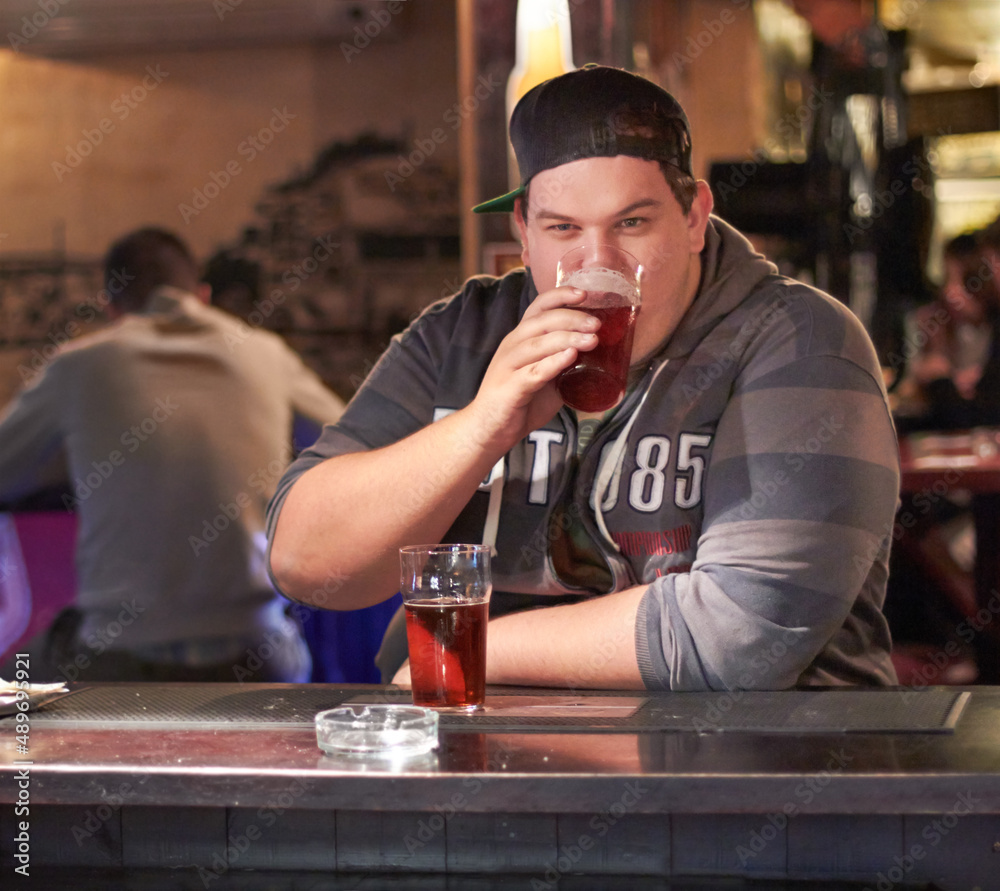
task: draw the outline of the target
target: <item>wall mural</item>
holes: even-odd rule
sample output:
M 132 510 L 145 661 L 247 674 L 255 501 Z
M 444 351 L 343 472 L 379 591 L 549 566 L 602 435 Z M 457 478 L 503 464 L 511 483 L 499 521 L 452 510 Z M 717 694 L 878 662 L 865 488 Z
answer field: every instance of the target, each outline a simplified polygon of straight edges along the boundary
M 250 327 L 263 327 L 281 333 L 335 390 L 349 398 L 390 338 L 426 305 L 457 290 L 460 285 L 458 171 L 413 150 L 414 141 L 364 134 L 351 143 L 333 143 L 319 152 L 310 170 L 269 187 L 257 203 L 254 217 L 233 240 L 206 260 L 205 273 L 217 305 L 243 318 Z M 21 372 L 45 363 L 57 346 L 103 324 L 105 299 L 99 259 L 83 260 L 52 254 L 45 256 L 0 259 L 0 349 L 26 352 Z

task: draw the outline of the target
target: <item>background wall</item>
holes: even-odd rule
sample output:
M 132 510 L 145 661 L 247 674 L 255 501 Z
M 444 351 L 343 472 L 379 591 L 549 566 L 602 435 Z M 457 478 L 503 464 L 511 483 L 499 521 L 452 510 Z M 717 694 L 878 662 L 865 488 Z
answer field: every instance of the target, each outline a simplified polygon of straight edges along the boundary
M 246 223 L 266 186 L 310 167 L 318 151 L 331 141 L 352 139 L 365 130 L 391 137 L 415 138 L 439 125 L 446 110 L 456 101 L 454 8 L 450 2 L 388 4 L 399 9 L 385 26 L 361 17 L 355 38 L 312 45 L 266 46 L 182 52 L 158 51 L 119 53 L 72 59 L 45 59 L 9 49 L 0 50 L 0 253 L 48 250 L 55 244 L 71 254 L 100 254 L 116 235 L 138 223 L 153 221 L 178 228 L 201 256 L 233 238 Z M 180 208 L 234 163 L 240 171 L 209 205 L 186 219 Z M 455 160 L 458 150 L 452 139 L 439 146 L 438 157 Z
M 282 309 L 265 323 L 280 330 L 333 387 L 348 397 L 394 328 L 423 306 L 458 286 L 457 132 L 468 122 L 468 111 L 457 109 L 455 10 L 452 3 L 340 3 L 355 17 L 325 39 L 229 45 L 220 36 L 201 49 L 181 50 L 169 39 L 156 49 L 122 47 L 111 41 L 86 55 L 46 57 L 31 54 L 32 44 L 0 50 L 0 395 L 1 405 L 23 381 L 24 361 L 49 348 L 80 315 L 76 310 L 100 292 L 93 266 L 116 236 L 139 225 L 156 224 L 177 230 L 203 262 L 222 250 L 261 266 L 258 297 L 279 292 Z M 221 28 L 237 23 L 242 7 L 235 8 Z M 226 309 L 251 310 L 253 302 L 245 300 Z

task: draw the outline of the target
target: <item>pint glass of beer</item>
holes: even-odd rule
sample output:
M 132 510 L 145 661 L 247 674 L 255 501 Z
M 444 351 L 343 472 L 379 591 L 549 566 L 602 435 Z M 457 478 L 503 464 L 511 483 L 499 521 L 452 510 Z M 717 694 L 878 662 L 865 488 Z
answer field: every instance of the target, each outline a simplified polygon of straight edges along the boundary
M 560 260 L 557 267 L 557 286 L 574 286 L 587 292 L 584 304 L 574 307 L 597 317 L 601 323 L 597 346 L 591 350 L 580 352 L 574 364 L 562 372 L 556 380 L 557 389 L 567 405 L 579 411 L 592 412 L 604 411 L 616 405 L 625 393 L 633 343 L 634 329 L 640 305 L 641 264 L 629 253 L 612 244 L 582 245 L 569 251 Z
M 406 546 L 400 549 L 401 573 L 401 591 L 405 609 L 413 705 L 450 710 L 471 711 L 482 706 L 485 698 L 486 642 L 489 601 L 492 589 L 490 566 L 491 549 L 487 546 L 460 544 Z

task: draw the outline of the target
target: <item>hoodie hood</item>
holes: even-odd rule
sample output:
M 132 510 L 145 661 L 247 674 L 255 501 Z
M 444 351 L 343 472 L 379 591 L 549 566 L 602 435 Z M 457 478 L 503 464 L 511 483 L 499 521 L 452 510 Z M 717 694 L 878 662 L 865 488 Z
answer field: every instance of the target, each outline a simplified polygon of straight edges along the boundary
M 702 252 L 702 277 L 696 297 L 675 331 L 654 358 L 660 360 L 687 356 L 704 338 L 706 333 L 731 312 L 767 277 L 778 274 L 777 267 L 756 251 L 745 236 L 717 216 L 712 215 L 706 228 L 704 248 Z

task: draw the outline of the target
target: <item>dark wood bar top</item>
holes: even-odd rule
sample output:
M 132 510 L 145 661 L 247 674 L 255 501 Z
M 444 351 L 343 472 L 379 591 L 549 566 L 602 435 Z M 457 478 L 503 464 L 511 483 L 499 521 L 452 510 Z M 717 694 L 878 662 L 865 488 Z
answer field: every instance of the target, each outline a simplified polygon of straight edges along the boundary
M 119 716 L 75 714 L 68 706 L 80 691 L 31 713 L 27 753 L 16 751 L 13 718 L 0 718 L 0 828 L 8 839 L 21 789 L 17 778 L 27 777 L 35 831 L 40 832 L 48 814 L 69 813 L 52 823 L 77 832 L 101 812 L 116 828 L 105 855 L 113 865 L 191 866 L 219 851 L 188 839 L 174 863 L 151 840 L 130 853 L 154 812 L 177 832 L 203 832 L 207 814 L 222 814 L 222 849 L 240 821 L 257 827 L 268 814 L 297 830 L 270 849 L 265 862 L 294 862 L 299 870 L 325 861 L 327 868 L 420 869 L 462 872 L 482 864 L 540 871 L 570 830 L 602 842 L 602 870 L 684 874 L 832 876 L 872 881 L 918 844 L 925 854 L 905 877 L 934 879 L 949 889 L 989 867 L 994 889 L 1000 882 L 1000 687 L 769 693 L 667 694 L 490 690 L 485 716 L 441 722 L 439 749 L 428 755 L 401 761 L 332 757 L 319 750 L 309 710 L 354 699 L 405 702 L 405 692 L 382 687 L 317 685 L 166 685 L 118 684 L 89 687 L 137 705 Z M 269 700 L 283 704 L 288 716 L 269 724 L 235 713 L 216 713 L 204 703 L 238 702 L 243 695 L 263 714 Z M 442 848 L 438 860 L 406 850 L 432 818 L 442 825 L 430 834 Z M 152 714 L 190 688 L 199 695 L 188 715 Z M 330 837 L 329 862 L 302 852 L 320 836 Z M 73 845 L 49 843 L 56 864 L 74 863 Z M 763 845 L 779 833 L 782 843 Z M 885 720 L 891 729 L 870 729 Z

